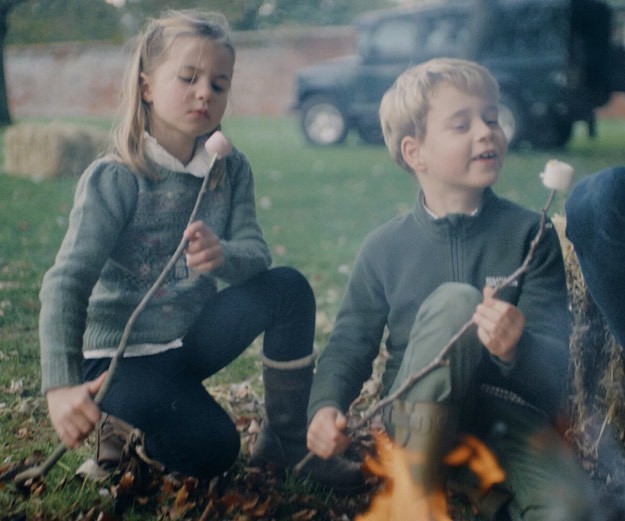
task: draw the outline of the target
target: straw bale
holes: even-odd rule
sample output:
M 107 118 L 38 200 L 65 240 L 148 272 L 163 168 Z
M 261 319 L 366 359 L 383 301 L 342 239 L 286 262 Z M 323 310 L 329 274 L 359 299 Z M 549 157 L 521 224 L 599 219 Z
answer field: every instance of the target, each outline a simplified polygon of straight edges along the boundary
M 49 123 L 24 123 L 11 126 L 4 133 L 4 172 L 8 174 L 30 178 L 35 180 L 78 175 L 103 151 L 106 143 L 106 133 L 101 130 L 85 125 L 74 124 L 63 122 L 53 122 Z
M 609 330 L 602 316 L 587 289 L 573 246 L 565 235 L 566 219 L 561 216 L 554 216 L 553 221 L 558 232 L 562 248 L 566 272 L 568 297 L 572 320 L 570 340 L 570 401 L 571 423 L 568 435 L 585 459 L 596 460 L 603 444 L 612 444 L 615 440 L 622 445 L 625 435 L 625 377 L 623 351 Z

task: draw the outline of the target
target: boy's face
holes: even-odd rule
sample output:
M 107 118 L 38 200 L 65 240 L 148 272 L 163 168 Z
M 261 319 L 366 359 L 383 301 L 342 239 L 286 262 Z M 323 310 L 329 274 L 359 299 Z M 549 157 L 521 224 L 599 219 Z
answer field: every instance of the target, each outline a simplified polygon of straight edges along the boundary
M 417 175 L 421 184 L 428 183 L 434 189 L 457 192 L 481 190 L 496 183 L 507 149 L 507 140 L 498 122 L 497 101 L 466 93 L 447 83 L 444 83 L 435 88 L 430 100 L 430 109 L 427 116 L 425 137 L 421 140 L 413 138 L 403 138 L 409 142 L 402 142 L 402 150 L 404 157 Z

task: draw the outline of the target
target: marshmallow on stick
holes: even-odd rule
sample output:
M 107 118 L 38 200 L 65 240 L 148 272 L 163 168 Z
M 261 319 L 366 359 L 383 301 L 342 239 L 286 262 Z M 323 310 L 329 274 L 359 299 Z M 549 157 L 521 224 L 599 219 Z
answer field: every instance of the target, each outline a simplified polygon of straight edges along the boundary
M 216 131 L 205 141 L 205 148 L 208 154 L 215 159 L 222 159 L 228 155 L 231 152 L 232 148 L 231 142 L 225 137 L 221 131 Z
M 544 170 L 540 175 L 544 186 L 551 190 L 566 191 L 569 187 L 573 178 L 574 170 L 572 166 L 564 162 L 553 159 L 546 162 Z
M 132 313 L 127 322 L 113 357 L 105 380 L 94 398 L 94 404 L 99 405 L 110 387 L 113 377 L 116 372 L 119 361 L 124 355 L 130 333 L 137 319 L 182 254 L 189 242 L 183 237 L 176 250 L 156 280 L 148 290 Z M 60 441 L 51 455 L 41 464 L 27 469 L 17 474 L 14 478 L 15 483 L 22 486 L 30 480 L 41 478 L 51 469 L 67 450 L 67 446 Z M 220 131 L 215 131 L 205 143 L 205 149 L 211 157 L 210 164 L 208 171 L 210 173 L 216 161 L 225 157 L 229 154 L 232 148 L 231 143 Z M 207 175 L 204 180 L 198 194 L 188 222 L 190 225 L 194 220 L 206 189 L 206 184 L 209 176 Z

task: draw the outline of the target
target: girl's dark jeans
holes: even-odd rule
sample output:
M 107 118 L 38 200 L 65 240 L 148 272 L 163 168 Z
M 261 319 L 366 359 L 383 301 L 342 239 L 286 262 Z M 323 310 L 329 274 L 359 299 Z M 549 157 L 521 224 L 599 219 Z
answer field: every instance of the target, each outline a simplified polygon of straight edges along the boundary
M 195 324 L 183 339 L 183 347 L 152 356 L 123 358 L 119 363 L 110 388 L 101 404 L 103 410 L 128 422 L 146 433 L 146 448 L 149 456 L 165 464 L 169 469 L 200 477 L 212 477 L 229 468 L 237 457 L 240 445 L 239 435 L 230 417 L 207 392 L 202 382 L 236 359 L 260 334 L 264 332 L 263 353 L 267 358 L 279 361 L 297 360 L 311 354 L 314 339 L 315 299 L 307 280 L 296 270 L 284 267 L 267 270 L 243 284 L 226 288 L 215 295 L 203 310 Z M 84 360 L 85 380 L 92 380 L 109 367 L 110 359 Z

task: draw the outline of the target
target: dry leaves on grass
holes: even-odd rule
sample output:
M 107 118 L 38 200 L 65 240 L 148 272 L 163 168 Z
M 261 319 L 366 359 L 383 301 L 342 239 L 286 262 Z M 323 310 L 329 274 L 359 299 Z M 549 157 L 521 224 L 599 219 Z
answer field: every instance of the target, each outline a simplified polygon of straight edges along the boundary
M 231 470 L 209 481 L 175 474 L 164 474 L 151 470 L 132 468 L 116 473 L 100 491 L 100 495 L 112 497 L 113 509 L 94 505 L 88 512 L 73 512 L 71 518 L 83 521 L 106 521 L 121 520 L 131 508 L 146 513 L 146 518 L 162 520 L 247 521 L 281 520 L 296 521 L 348 521 L 366 508 L 370 496 L 366 493 L 349 497 L 334 496 L 312 484 L 276 473 L 271 469 L 249 466 L 249 454 L 258 434 L 263 415 L 263 399 L 256 392 L 251 382 L 210 386 L 209 391 L 233 418 L 241 436 L 242 448 L 240 457 Z M 9 486 L 14 476 L 23 470 L 42 461 L 46 455 L 37 453 L 27 460 L 0 466 L 0 486 Z M 19 493 L 30 498 L 52 492 L 46 489 L 45 480 L 27 483 Z M 369 450 L 373 443 L 367 432 L 356 435 L 355 451 Z M 369 388 L 373 393 L 378 386 L 373 385 Z

